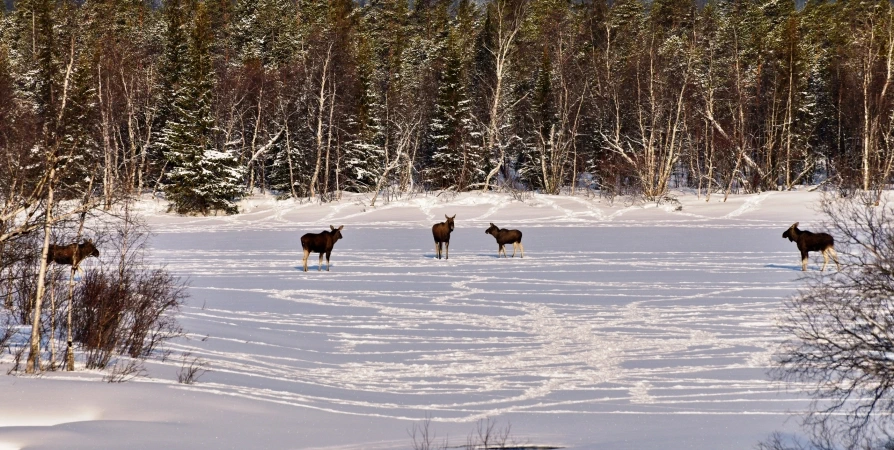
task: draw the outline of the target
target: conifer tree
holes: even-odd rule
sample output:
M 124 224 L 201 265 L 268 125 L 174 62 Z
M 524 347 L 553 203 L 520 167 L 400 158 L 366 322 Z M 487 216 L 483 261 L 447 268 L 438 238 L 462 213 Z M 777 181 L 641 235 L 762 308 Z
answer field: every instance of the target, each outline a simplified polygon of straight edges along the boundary
M 258 60 L 266 67 L 276 67 L 288 61 L 298 49 L 301 44 L 299 39 L 294 2 L 286 0 L 239 0 L 234 4 L 233 33 L 233 43 L 238 61 Z
M 52 131 L 56 114 L 56 106 L 54 100 L 59 94 L 61 78 L 60 60 L 56 40 L 56 32 L 54 25 L 55 3 L 50 0 L 22 0 L 17 3 L 12 19 L 12 62 L 18 76 L 17 82 L 24 97 L 31 102 L 42 123 Z
M 197 3 L 189 37 L 183 81 L 174 98 L 172 116 L 168 121 L 163 132 L 163 137 L 169 169 L 165 182 L 165 192 L 173 210 L 181 214 L 192 213 L 207 214 L 216 211 L 231 213 L 237 212 L 235 202 L 243 193 L 240 185 L 241 173 L 234 158 L 229 154 L 216 148 L 215 135 L 216 131 L 212 109 L 214 78 L 211 49 L 213 35 L 210 26 L 210 18 L 204 3 Z
M 399 77 L 402 57 L 406 41 L 403 36 L 406 30 L 407 4 L 400 0 L 375 0 L 369 2 L 362 10 L 357 59 L 358 71 L 358 101 L 354 121 L 356 130 L 353 141 L 349 145 L 346 154 L 345 167 L 354 182 L 354 189 L 367 190 L 379 180 L 387 167 L 393 163 L 391 120 L 400 104 Z
M 470 101 L 466 87 L 466 69 L 455 45 L 455 31 L 452 30 L 445 50 L 444 71 L 438 86 L 438 93 L 434 113 L 429 129 L 429 139 L 433 148 L 430 157 L 429 178 L 433 187 L 442 189 L 451 187 L 459 191 L 465 190 L 468 186 L 482 178 L 481 158 L 471 152 L 471 135 L 473 131 Z

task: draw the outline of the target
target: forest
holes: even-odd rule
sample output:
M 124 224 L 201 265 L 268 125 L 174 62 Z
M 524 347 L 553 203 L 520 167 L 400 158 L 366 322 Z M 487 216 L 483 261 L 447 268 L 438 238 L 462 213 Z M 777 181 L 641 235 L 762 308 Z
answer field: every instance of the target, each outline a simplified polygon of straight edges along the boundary
M 660 201 L 674 188 L 689 188 L 707 196 L 789 189 L 796 185 L 827 184 L 839 189 L 881 192 L 894 171 L 894 9 L 888 0 L 809 1 L 801 6 L 787 0 L 653 0 L 578 1 L 560 0 L 372 0 L 360 3 L 350 0 L 19 0 L 8 2 L 0 26 L 0 194 L 3 219 L 37 216 L 51 186 L 56 200 L 79 200 L 86 209 L 142 194 L 163 195 L 175 213 L 235 213 L 240 197 L 259 193 L 329 202 L 345 191 L 370 193 L 373 207 L 379 197 L 416 191 L 518 190 L 557 194 L 588 190 Z

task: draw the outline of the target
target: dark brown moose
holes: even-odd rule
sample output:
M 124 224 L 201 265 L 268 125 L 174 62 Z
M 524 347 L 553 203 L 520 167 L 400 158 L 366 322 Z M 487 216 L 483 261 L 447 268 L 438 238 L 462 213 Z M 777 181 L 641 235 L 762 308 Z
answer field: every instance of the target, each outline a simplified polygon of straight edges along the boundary
M 54 262 L 58 264 L 71 265 L 73 270 L 77 270 L 80 263 L 85 259 L 89 257 L 99 257 L 100 254 L 94 243 L 90 239 L 81 244 L 75 243 L 64 245 L 55 245 L 51 244 L 48 249 L 47 259 L 47 263 Z
M 506 258 L 505 244 L 513 244 L 513 253 L 512 257 L 515 257 L 516 249 L 520 250 L 521 257 L 524 257 L 523 247 L 521 242 L 522 238 L 522 234 L 520 230 L 501 229 L 490 222 L 490 227 L 484 232 L 495 237 L 499 247 L 498 250 L 498 258 L 501 254 Z
M 438 259 L 441 259 L 442 251 L 442 242 L 444 245 L 444 249 L 445 259 L 449 259 L 449 245 L 450 235 L 454 228 L 454 220 L 456 216 L 450 217 L 445 214 L 446 221 L 433 225 L 432 230 L 435 243 L 436 255 Z
M 343 225 L 337 228 L 330 225 L 331 230 L 318 233 L 307 233 L 301 237 L 301 243 L 303 251 L 303 268 L 306 273 L 308 270 L 308 259 L 311 252 L 320 253 L 318 271 L 322 271 L 322 262 L 324 253 L 326 257 L 327 271 L 329 271 L 331 266 L 330 261 L 330 256 L 335 242 L 342 238 L 341 230 L 343 229 Z
M 788 230 L 783 233 L 782 237 L 796 243 L 801 255 L 802 271 L 806 271 L 808 260 L 808 252 L 815 251 L 821 251 L 824 261 L 821 271 L 825 269 L 830 256 L 836 264 L 836 267 L 840 268 L 836 253 L 834 249 L 834 238 L 830 235 L 826 233 L 815 233 L 805 230 L 801 230 L 796 227 L 800 224 L 796 221 Z

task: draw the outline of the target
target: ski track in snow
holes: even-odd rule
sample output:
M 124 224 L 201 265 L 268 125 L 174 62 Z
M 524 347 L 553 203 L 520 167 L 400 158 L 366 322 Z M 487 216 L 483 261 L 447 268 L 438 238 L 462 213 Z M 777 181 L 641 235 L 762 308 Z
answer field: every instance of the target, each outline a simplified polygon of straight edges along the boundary
M 799 287 L 792 251 L 636 251 L 605 250 L 602 241 L 589 238 L 594 229 L 567 228 L 573 237 L 554 253 L 543 249 L 552 237 L 526 242 L 526 259 L 496 259 L 494 244 L 480 236 L 481 249 L 462 249 L 455 236 L 450 260 L 435 260 L 430 249 L 407 247 L 394 251 L 389 243 L 400 242 L 402 229 L 354 229 L 335 247 L 332 272 L 317 272 L 317 256 L 311 255 L 308 274 L 300 271 L 300 257 L 294 242 L 221 249 L 173 244 L 153 250 L 153 257 L 175 274 L 190 278 L 192 297 L 180 320 L 194 338 L 177 341 L 172 349 L 205 359 L 210 373 L 190 389 L 347 414 L 415 420 L 429 413 L 434 420 L 464 422 L 507 413 L 546 414 L 780 414 L 803 405 L 796 394 L 781 395 L 765 374 L 772 350 L 781 337 L 772 324 L 781 300 Z M 761 201 L 755 197 L 730 215 L 758 208 Z M 699 240 L 707 231 L 687 230 L 683 240 Z M 612 240 L 630 239 L 623 230 L 612 233 Z M 576 214 L 550 204 L 567 216 Z M 325 219 L 337 216 L 338 206 Z

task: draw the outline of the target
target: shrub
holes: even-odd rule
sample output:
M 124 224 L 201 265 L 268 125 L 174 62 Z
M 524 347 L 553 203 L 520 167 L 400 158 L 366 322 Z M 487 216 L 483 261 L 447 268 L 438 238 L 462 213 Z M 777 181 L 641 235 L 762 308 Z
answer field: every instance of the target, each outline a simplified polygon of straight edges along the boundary
M 73 340 L 85 349 L 87 368 L 105 368 L 114 356 L 121 355 L 139 359 L 148 357 L 165 341 L 182 335 L 182 330 L 174 316 L 187 296 L 184 284 L 164 269 L 151 267 L 143 261 L 148 234 L 143 228 L 138 227 L 119 231 L 113 243 L 117 248 L 111 254 L 119 255 L 114 265 L 105 260 L 99 267 L 87 272 L 75 292 L 73 314 Z
M 875 198 L 867 194 L 846 198 L 825 197 L 821 207 L 827 218 L 826 228 L 834 236 L 841 263 L 840 271 L 827 275 L 820 272 L 810 272 L 803 290 L 785 302 L 779 325 L 787 338 L 782 344 L 775 359 L 774 377 L 808 393 L 814 401 L 802 422 L 811 439 L 810 448 L 881 448 L 894 433 L 894 310 L 894 205 L 887 203 L 872 207 Z

